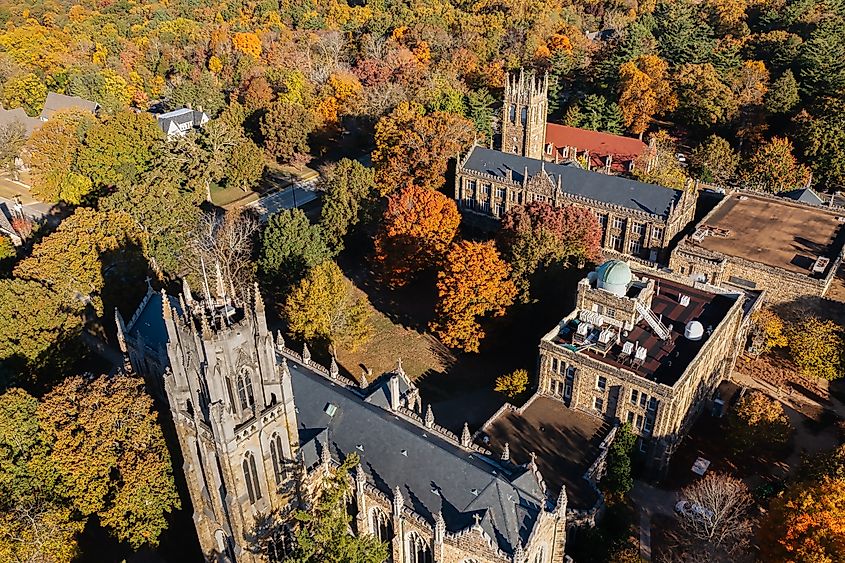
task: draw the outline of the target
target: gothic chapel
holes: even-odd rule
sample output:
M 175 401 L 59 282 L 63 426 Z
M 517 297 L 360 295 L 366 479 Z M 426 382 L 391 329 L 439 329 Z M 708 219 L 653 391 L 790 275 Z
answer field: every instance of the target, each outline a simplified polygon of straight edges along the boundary
M 178 437 L 199 541 L 208 562 L 251 562 L 283 560 L 287 546 L 284 533 L 261 543 L 255 539 L 270 518 L 281 522 L 292 510 L 309 505 L 324 476 L 354 451 L 360 458 L 349 495 L 354 533 L 373 534 L 390 545 L 390 562 L 404 563 L 563 563 L 567 518 L 567 491 L 548 491 L 533 457 L 520 466 L 509 459 L 496 459 L 475 443 L 466 425 L 460 437 L 437 424 L 430 406 L 422 406 L 419 392 L 400 366 L 374 381 L 358 384 L 342 376 L 334 359 L 328 369 L 313 361 L 306 346 L 300 354 L 268 330 L 263 302 L 257 288 L 250 299 L 213 298 L 207 286 L 202 299 L 195 299 L 186 282 L 178 298 L 150 289 L 128 323 L 116 312 L 119 342 L 133 369 L 144 376 L 152 393 L 168 403 Z

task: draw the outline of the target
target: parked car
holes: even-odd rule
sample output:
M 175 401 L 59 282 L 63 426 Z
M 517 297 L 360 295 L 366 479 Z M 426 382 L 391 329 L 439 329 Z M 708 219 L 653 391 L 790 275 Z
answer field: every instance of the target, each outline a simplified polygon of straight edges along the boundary
M 682 500 L 675 504 L 675 511 L 679 514 L 686 517 L 696 519 L 712 519 L 714 515 L 713 511 L 701 506 L 699 504 L 684 500 Z

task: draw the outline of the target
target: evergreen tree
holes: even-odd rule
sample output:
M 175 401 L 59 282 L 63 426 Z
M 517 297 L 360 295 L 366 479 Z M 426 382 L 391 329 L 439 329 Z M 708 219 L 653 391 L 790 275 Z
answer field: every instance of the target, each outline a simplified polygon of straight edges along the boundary
M 713 31 L 704 19 L 704 15 L 697 4 L 687 0 L 661 1 L 657 6 L 654 14 L 656 26 L 654 35 L 658 43 L 658 49 L 662 58 L 674 65 L 703 63 L 707 61 L 714 49 Z
M 794 77 L 792 71 L 788 69 L 778 78 L 773 82 L 765 97 L 765 106 L 768 111 L 772 113 L 787 113 L 799 103 L 799 91 L 798 84 Z
M 493 118 L 494 113 L 492 107 L 496 101 L 485 87 L 475 91 L 470 91 L 467 95 L 467 108 L 466 117 L 470 119 L 474 124 L 477 132 L 482 135 L 482 139 L 488 139 L 492 136 Z
M 631 463 L 635 444 L 637 438 L 632 432 L 630 424 L 626 422 L 619 427 L 613 442 L 610 447 L 607 458 L 607 472 L 601 482 L 602 487 L 609 493 L 615 497 L 620 498 L 627 494 L 633 486 L 633 479 Z
M 296 535 L 296 546 L 293 555 L 285 559 L 285 563 L 319 563 L 330 562 L 381 563 L 389 558 L 388 545 L 380 542 L 374 536 L 365 534 L 358 536 L 349 533 L 351 519 L 346 509 L 346 495 L 350 486 L 349 471 L 360 463 L 356 453 L 349 454 L 337 470 L 323 479 L 319 492 L 319 497 L 312 510 L 296 512 L 295 519 L 301 525 Z
M 841 31 L 842 23 L 824 23 L 813 32 L 808 41 L 803 44 L 801 49 L 799 75 L 801 79 L 801 85 L 809 97 L 829 95 L 845 96 L 845 39 Z
M 323 175 L 322 185 L 324 193 L 320 224 L 326 243 L 336 252 L 340 252 L 344 246 L 343 239 L 352 227 L 356 225 L 373 205 L 375 199 L 374 170 L 364 166 L 357 161 L 343 158 L 339 163 L 328 168 Z
M 261 275 L 270 286 L 281 289 L 299 281 L 308 269 L 331 258 L 332 253 L 323 239 L 322 232 L 319 226 L 311 224 L 304 212 L 299 209 L 281 211 L 270 218 L 262 234 L 258 265 Z

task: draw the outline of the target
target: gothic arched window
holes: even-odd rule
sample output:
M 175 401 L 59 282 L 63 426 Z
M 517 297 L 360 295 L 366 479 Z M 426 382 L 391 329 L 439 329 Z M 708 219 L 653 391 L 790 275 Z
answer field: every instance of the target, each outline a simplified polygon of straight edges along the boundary
M 526 125 L 527 121 L 528 111 L 528 107 L 524 105 L 521 109 L 521 113 L 520 120 L 521 118 L 521 123 L 523 126 Z
M 240 401 L 241 409 L 246 410 L 254 405 L 254 397 L 250 371 L 246 368 L 242 368 L 238 376 L 237 386 L 238 390 L 238 396 Z
M 248 452 L 245 457 L 242 465 L 248 494 L 251 504 L 253 504 L 262 497 L 261 492 L 254 455 L 250 452 Z
M 390 518 L 386 512 L 378 508 L 373 508 L 371 512 L 371 528 L 372 534 L 382 542 L 389 542 L 393 536 L 392 523 Z
M 407 543 L 408 563 L 432 563 L 432 553 L 428 544 L 420 535 L 415 532 L 410 532 L 407 537 Z
M 515 123 L 516 121 L 516 105 L 511 103 L 510 107 L 509 116 L 511 123 Z
M 283 447 L 282 439 L 278 434 L 274 434 L 270 440 L 270 447 L 275 479 L 278 486 L 281 482 L 285 472 L 284 466 Z

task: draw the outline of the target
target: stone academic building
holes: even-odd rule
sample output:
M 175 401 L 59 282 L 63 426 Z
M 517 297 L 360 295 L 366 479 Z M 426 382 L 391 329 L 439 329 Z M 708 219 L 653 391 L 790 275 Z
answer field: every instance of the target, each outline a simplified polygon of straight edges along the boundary
M 775 304 L 806 296 L 820 297 L 826 295 L 835 279 L 842 260 L 845 243 L 845 211 L 797 202 L 787 198 L 748 192 L 737 192 L 727 195 L 697 226 L 693 233 L 682 240 L 672 252 L 669 265 L 676 272 L 697 281 L 732 288 L 765 290 L 767 300 Z
M 666 469 L 671 455 L 698 415 L 712 400 L 721 381 L 729 378 L 737 355 L 744 343 L 747 314 L 753 307 L 743 292 L 710 292 L 653 273 L 633 274 L 626 262 L 610 259 L 578 284 L 576 308 L 541 340 L 539 348 L 539 392 L 557 399 L 570 408 L 604 420 L 629 422 L 638 437 L 638 448 L 644 453 L 648 466 L 659 474 Z
M 475 146 L 457 162 L 454 196 L 466 219 L 482 229 L 497 229 L 497 220 L 512 207 L 538 201 L 548 202 L 557 205 L 578 205 L 593 210 L 602 226 L 602 244 L 606 250 L 655 262 L 667 262 L 669 257 L 668 249 L 674 237 L 694 219 L 696 196 L 694 191 L 673 189 L 583 169 L 575 161 L 546 163 L 543 149 L 546 130 L 546 81 L 521 72 L 517 78 L 508 78 L 502 120 L 502 151 Z
M 549 492 L 532 455 L 521 466 L 506 456 L 492 456 L 483 446 L 475 445 L 467 427 L 459 437 L 437 424 L 430 406 L 424 409 L 417 389 L 399 366 L 374 382 L 357 384 L 342 376 L 333 360 L 328 369 L 312 361 L 306 347 L 301 355 L 287 347 L 281 337 L 268 331 L 263 303 L 258 293 L 246 303 L 212 298 L 206 288 L 204 299 L 196 300 L 186 285 L 178 299 L 150 290 L 128 324 L 117 318 L 119 342 L 135 370 L 145 376 L 152 390 L 164 389 L 178 437 L 199 542 L 207 560 L 227 563 L 283 560 L 290 545 L 290 530 L 282 526 L 264 540 L 265 550 L 256 550 L 256 531 L 268 528 L 266 519 L 278 517 L 281 523 L 292 510 L 310 505 L 322 480 L 350 454 L 356 453 L 362 462 L 353 472 L 347 501 L 355 534 L 372 534 L 390 545 L 389 562 L 402 563 L 563 563 L 569 509 L 566 487 Z

